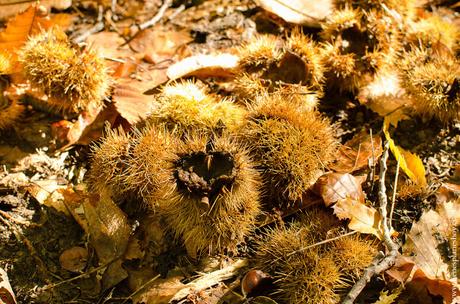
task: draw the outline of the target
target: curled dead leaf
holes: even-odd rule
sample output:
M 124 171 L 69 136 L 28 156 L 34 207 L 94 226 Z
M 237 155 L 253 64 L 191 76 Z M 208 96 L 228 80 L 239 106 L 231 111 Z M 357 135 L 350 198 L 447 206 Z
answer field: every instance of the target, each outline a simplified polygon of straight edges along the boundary
M 135 304 L 139 303 L 148 304 L 168 304 L 174 295 L 179 291 L 184 288 L 184 284 L 179 281 L 183 278 L 181 277 L 173 277 L 165 279 L 157 279 L 150 284 L 144 291 L 137 294 L 133 297 L 133 303 Z
M 152 96 L 144 95 L 142 90 L 140 90 L 138 86 L 133 85 L 132 80 L 120 80 L 114 88 L 114 92 L 112 98 L 117 111 L 124 118 L 131 124 L 134 124 L 147 117 L 147 114 L 151 112 L 154 106 L 154 101 Z
M 77 246 L 70 248 L 61 253 L 59 260 L 61 267 L 69 271 L 76 272 L 80 272 L 86 267 L 88 259 L 88 252 L 86 248 Z
M 320 22 L 333 12 L 334 6 L 333 1 L 327 0 L 323 1 L 305 0 L 292 0 L 288 1 L 284 0 L 258 0 L 260 6 L 266 10 L 278 16 L 287 22 L 314 27 L 320 27 Z
M 361 169 L 367 166 L 371 167 L 375 165 L 383 152 L 381 136 L 376 135 L 372 136 L 365 130 L 363 130 L 339 148 L 337 157 L 335 163 L 329 166 L 334 171 L 342 173 L 350 173 Z
M 6 272 L 3 268 L 0 268 L 0 298 L 3 304 L 17 304 L 16 300 L 15 295 L 9 281 L 8 276 Z
M 234 76 L 238 63 L 239 57 L 231 54 L 220 54 L 218 55 L 198 55 L 186 58 L 170 66 L 167 71 L 167 75 L 169 79 L 174 80 L 183 77 L 193 76 L 206 78 L 207 77 L 230 77 Z
M 322 197 L 326 206 L 329 206 L 341 200 L 349 198 L 355 200 L 359 202 L 364 203 L 364 195 L 361 184 L 365 181 L 359 178 L 347 173 L 344 174 L 340 173 L 326 173 L 319 178 L 315 184 L 313 188 L 316 193 Z

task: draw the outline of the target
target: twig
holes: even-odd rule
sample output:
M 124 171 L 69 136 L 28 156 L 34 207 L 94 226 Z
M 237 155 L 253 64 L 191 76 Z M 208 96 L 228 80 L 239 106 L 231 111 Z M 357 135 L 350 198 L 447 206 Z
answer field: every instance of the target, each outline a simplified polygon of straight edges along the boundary
M 134 296 L 157 279 L 161 276 L 159 275 L 156 276 L 149 280 L 138 288 L 125 299 L 121 304 L 124 304 Z
M 299 252 L 301 252 L 314 247 L 328 243 L 339 239 L 344 237 L 352 235 L 357 233 L 357 231 L 352 231 L 347 233 L 346 233 L 333 238 L 327 239 L 313 244 L 302 248 L 294 251 L 288 254 L 287 257 L 288 257 Z
M 398 159 L 397 164 L 396 172 L 395 176 L 395 180 L 393 190 L 392 201 L 391 206 L 389 220 L 389 224 L 391 228 L 394 209 L 396 196 L 397 190 L 398 181 L 399 175 L 400 163 L 400 159 Z
M 382 223 L 384 243 L 389 251 L 383 259 L 381 257 L 377 256 L 369 267 L 365 269 L 361 278 L 356 282 L 343 301 L 342 304 L 352 304 L 371 279 L 374 276 L 386 270 L 392 266 L 398 253 L 399 246 L 391 238 L 391 225 L 388 224 L 387 215 L 387 208 L 388 200 L 386 192 L 385 180 L 385 176 L 387 169 L 387 161 L 389 154 L 389 144 L 388 140 L 385 144 L 384 152 L 380 161 L 379 188 L 379 194 L 378 192 L 380 208 L 379 208 L 382 218 Z
M 191 293 L 200 291 L 206 289 L 215 285 L 222 281 L 226 280 L 232 277 L 237 274 L 239 270 L 247 266 L 248 264 L 248 259 L 241 259 L 228 266 L 222 269 L 206 274 L 199 278 L 189 283 L 182 289 L 178 291 L 170 301 L 171 302 L 177 301 L 181 300 L 186 297 Z
M 103 7 L 99 5 L 98 12 L 97 23 L 92 27 L 88 30 L 79 35 L 73 39 L 73 42 L 78 43 L 80 43 L 84 41 L 91 35 L 99 32 L 103 30 L 105 26 L 103 18 L 104 14 Z
M 118 257 L 102 265 L 87 272 L 81 274 L 75 277 L 68 279 L 55 283 L 46 285 L 41 288 L 40 287 L 40 291 L 44 291 L 50 289 L 52 289 L 63 284 L 71 282 L 81 278 L 86 277 L 91 274 L 100 270 L 106 267 L 118 259 L 120 258 Z
M 143 23 L 138 26 L 138 31 L 130 38 L 124 43 L 120 46 L 123 46 L 130 43 L 133 39 L 137 37 L 140 32 L 148 28 L 153 26 L 160 21 L 163 17 L 167 9 L 172 5 L 173 1 L 174 0 L 165 0 L 163 4 L 160 8 L 156 15 L 154 16 L 149 20 Z
M 374 185 L 375 167 L 375 152 L 373 139 L 373 135 L 372 128 L 370 130 L 371 143 L 372 155 L 372 165 L 370 178 L 371 180 L 371 193 L 373 190 Z

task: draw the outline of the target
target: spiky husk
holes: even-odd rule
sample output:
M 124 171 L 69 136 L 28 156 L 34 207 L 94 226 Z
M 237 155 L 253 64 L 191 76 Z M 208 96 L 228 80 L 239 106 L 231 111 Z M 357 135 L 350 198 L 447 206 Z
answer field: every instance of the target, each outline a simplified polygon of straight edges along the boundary
M 460 118 L 460 64 L 457 58 L 449 56 L 440 57 L 435 54 L 431 54 L 428 50 L 418 49 L 420 50 L 414 50 L 406 54 L 402 73 L 403 85 L 407 92 L 415 98 L 415 107 L 418 113 L 423 116 L 428 118 L 435 117 L 446 125 Z
M 440 44 L 446 47 L 454 54 L 458 51 L 460 40 L 460 30 L 458 26 L 444 19 L 437 15 L 432 14 L 415 22 L 411 23 L 405 36 L 405 42 L 410 46 L 423 47 L 428 48 Z
M 322 58 L 324 64 L 326 68 L 326 77 L 329 88 L 337 88 L 341 91 L 349 91 L 356 92 L 360 88 L 371 82 L 376 72 L 381 68 L 392 63 L 396 57 L 400 39 L 399 31 L 394 20 L 390 17 L 377 11 L 368 11 L 362 14 L 358 9 L 347 8 L 337 11 L 330 16 L 323 25 L 323 29 L 321 35 L 325 41 L 323 45 Z
M 224 128 L 232 133 L 240 127 L 245 118 L 246 112 L 244 108 L 239 106 L 228 100 L 220 100 L 208 94 L 194 82 L 187 81 L 166 85 L 157 97 L 158 107 L 149 116 L 149 121 L 157 125 L 165 125 L 169 130 L 174 131 L 181 135 L 188 132 L 206 131 L 211 132 Z
M 345 277 L 350 281 L 356 280 L 361 276 L 364 269 L 370 265 L 377 252 L 376 244 L 371 240 L 365 239 L 357 235 L 352 235 L 340 238 L 334 242 L 331 251 L 334 260 Z
M 315 180 L 322 169 L 334 159 L 337 142 L 333 135 L 333 130 L 327 119 L 322 118 L 316 111 L 307 110 L 292 97 L 279 94 L 266 94 L 258 99 L 252 109 L 249 120 L 242 131 L 242 137 L 250 146 L 253 154 L 258 163 L 264 179 L 264 187 L 269 198 L 274 202 L 285 204 L 303 200 L 302 196 Z
M 345 287 L 340 271 L 327 247 L 323 246 L 310 246 L 324 239 L 328 231 L 334 227 L 335 223 L 330 215 L 322 210 L 318 209 L 304 215 L 302 221 L 293 223 L 290 227 L 275 228 L 267 232 L 264 238 L 258 240 L 256 247 L 256 253 L 255 260 L 257 267 L 269 273 L 274 277 L 277 288 L 275 295 L 286 303 L 338 303 L 339 297 L 335 290 Z
M 106 193 L 111 196 L 115 202 L 119 202 L 126 194 L 127 185 L 125 180 L 127 170 L 134 146 L 132 137 L 124 132 L 122 129 L 114 130 L 109 129 L 99 145 L 92 146 L 92 155 L 91 168 L 87 175 L 89 190 L 95 193 Z
M 175 184 L 172 174 L 173 170 L 173 163 L 177 158 L 176 151 L 179 140 L 167 130 L 153 125 L 146 128 L 141 131 L 136 131 L 132 142 L 133 146 L 131 154 L 125 174 L 126 190 L 131 191 L 143 199 L 146 204 L 154 209 L 167 195 L 173 191 Z
M 264 90 L 272 92 L 287 85 L 299 85 L 304 86 L 309 90 L 321 95 L 323 88 L 323 69 L 319 48 L 314 41 L 304 35 L 300 30 L 296 29 L 287 39 L 288 40 L 284 43 L 269 36 L 261 36 L 239 49 L 240 57 L 239 65 L 243 78 L 236 81 L 236 91 L 239 96 L 251 99 L 257 96 L 257 92 Z
M 343 281 L 340 274 L 340 270 L 329 255 L 321 256 L 315 256 L 312 252 L 308 255 L 294 259 L 288 264 L 286 268 L 279 276 L 277 283 L 279 286 L 279 297 L 287 303 L 292 304 L 298 304 L 302 303 L 309 304 L 335 304 L 340 302 L 340 296 L 335 290 L 343 288 L 347 286 Z
M 387 12 L 389 10 L 393 11 L 397 13 L 406 20 L 410 20 L 414 18 L 416 14 L 418 5 L 417 1 L 411 0 L 347 0 L 336 0 L 335 4 L 338 9 L 351 8 L 357 9 L 364 12 L 372 10 L 383 12 Z
M 10 100 L 3 96 L 0 96 L 0 130 L 6 129 L 12 126 L 21 116 L 24 111 L 25 107 L 16 100 Z
M 251 73 L 255 69 L 266 68 L 280 59 L 282 55 L 282 42 L 277 37 L 269 35 L 260 35 L 255 38 L 249 42 L 245 44 L 238 49 L 239 61 L 239 66 Z
M 313 40 L 304 35 L 299 29 L 293 31 L 286 41 L 285 51 L 294 53 L 301 58 L 305 65 L 305 76 L 303 81 L 298 84 L 305 86 L 310 90 L 319 93 L 323 92 L 324 73 L 324 69 L 320 54 L 319 48 Z
M 195 134 L 187 138 L 178 150 L 178 158 L 175 163 L 174 175 L 177 186 L 168 198 L 162 202 L 162 210 L 169 228 L 174 234 L 176 238 L 184 243 L 188 253 L 192 257 L 202 254 L 210 254 L 236 251 L 236 247 L 252 229 L 256 217 L 260 210 L 259 195 L 260 182 L 258 173 L 245 148 L 225 134 L 221 136 Z
M 62 113 L 76 113 L 86 109 L 89 103 L 92 102 L 102 106 L 103 98 L 107 95 L 110 82 L 106 66 L 103 59 L 98 56 L 93 50 L 88 49 L 81 51 L 71 47 L 66 35 L 61 31 L 57 29 L 52 29 L 30 38 L 23 48 L 19 51 L 19 60 L 23 66 L 23 69 L 26 76 L 32 83 L 40 88 L 50 97 L 44 102 L 50 110 Z

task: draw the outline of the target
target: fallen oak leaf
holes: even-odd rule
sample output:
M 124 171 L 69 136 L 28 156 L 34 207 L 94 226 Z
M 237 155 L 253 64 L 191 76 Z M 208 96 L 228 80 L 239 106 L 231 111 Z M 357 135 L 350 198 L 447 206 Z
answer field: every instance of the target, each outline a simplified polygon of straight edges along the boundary
M 375 209 L 367 206 L 353 199 L 349 198 L 341 199 L 331 208 L 334 210 L 334 214 L 341 220 L 345 219 L 349 219 L 348 227 L 352 230 L 367 234 L 373 234 L 381 240 L 383 239 L 382 217 L 379 212 Z
M 390 145 L 390 149 L 398 162 L 401 168 L 413 182 L 422 187 L 426 187 L 427 183 L 425 175 L 425 169 L 422 160 L 416 155 L 396 145 L 390 135 L 388 130 L 391 122 L 389 118 L 385 117 L 384 121 L 383 130 L 386 138 Z

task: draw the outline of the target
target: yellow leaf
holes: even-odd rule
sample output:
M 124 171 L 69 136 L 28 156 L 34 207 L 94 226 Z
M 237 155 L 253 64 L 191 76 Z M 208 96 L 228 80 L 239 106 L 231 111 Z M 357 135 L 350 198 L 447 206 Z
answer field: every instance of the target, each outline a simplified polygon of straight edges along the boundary
M 0 74 L 9 74 L 20 71 L 20 67 L 17 61 L 17 53 L 21 47 L 25 44 L 29 37 L 38 34 L 42 30 L 50 28 L 53 24 L 48 18 L 40 16 L 40 13 L 38 9 L 38 5 L 33 5 L 24 12 L 18 15 L 7 23 L 6 29 L 2 32 L 0 32 L 0 57 L 9 59 L 9 64 L 4 64 L 9 68 L 4 68 L 7 70 L 0 70 Z
M 425 169 L 422 160 L 416 155 L 397 146 L 391 138 L 388 129 L 392 121 L 385 116 L 383 130 L 386 138 L 390 144 L 390 149 L 395 157 L 399 162 L 401 168 L 413 182 L 420 186 L 425 187 L 427 183 L 425 175 Z

